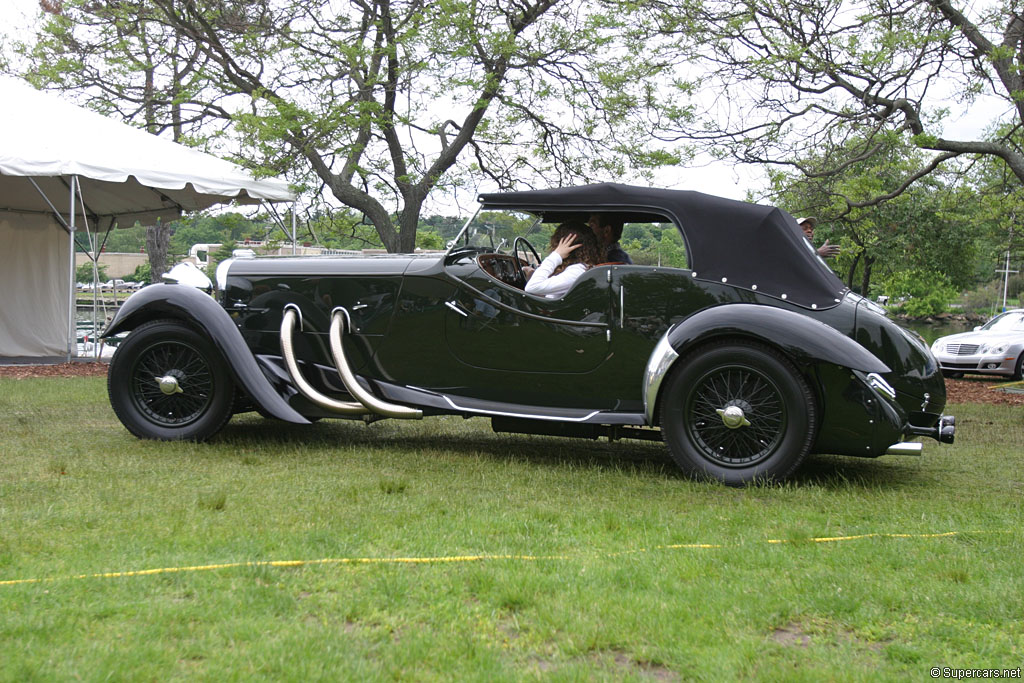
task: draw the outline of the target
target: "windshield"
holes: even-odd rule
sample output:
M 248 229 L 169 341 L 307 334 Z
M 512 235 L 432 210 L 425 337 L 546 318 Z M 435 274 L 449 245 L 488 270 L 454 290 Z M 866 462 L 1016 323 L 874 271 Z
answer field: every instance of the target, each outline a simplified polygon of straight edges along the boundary
M 459 235 L 447 245 L 450 250 L 465 247 L 485 249 L 492 252 L 510 253 L 516 237 L 527 236 L 532 240 L 542 241 L 546 245 L 547 237 L 539 238 L 540 218 L 527 213 L 511 211 L 480 211 L 463 228 Z
M 1005 313 L 991 320 L 982 327 L 982 330 L 1004 332 L 1024 332 L 1024 312 L 1016 311 Z
M 586 224 L 591 214 L 586 211 L 555 211 L 538 216 L 524 211 L 498 209 L 479 212 L 468 221 L 455 239 L 447 243 L 448 251 L 469 249 L 477 252 L 511 254 L 518 238 L 520 242 L 520 256 L 525 256 L 529 262 L 534 260 L 533 255 L 525 252 L 529 249 L 521 243 L 525 239 L 537 251 L 536 260 L 541 259 L 551 251 L 550 238 L 559 225 L 568 220 Z M 622 225 L 619 246 L 627 253 L 633 264 L 682 268 L 690 268 L 689 255 L 679 229 L 670 220 L 660 221 L 627 221 Z M 605 215 L 615 216 L 614 212 Z

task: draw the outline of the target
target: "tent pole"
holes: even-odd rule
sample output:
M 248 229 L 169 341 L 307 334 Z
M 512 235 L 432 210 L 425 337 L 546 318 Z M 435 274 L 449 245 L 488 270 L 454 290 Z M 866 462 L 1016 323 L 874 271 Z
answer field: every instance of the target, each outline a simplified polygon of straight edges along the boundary
M 292 232 L 291 236 L 292 240 L 292 255 L 296 255 L 296 241 L 297 235 L 296 226 L 296 222 L 297 200 L 293 203 L 291 221 Z
M 78 182 L 77 175 L 72 176 L 69 203 L 69 223 L 68 227 L 69 239 L 69 267 L 70 279 L 68 295 L 69 299 L 68 330 L 69 336 L 68 343 L 67 362 L 71 363 L 72 351 L 77 351 L 76 340 L 75 316 L 76 312 L 75 283 L 76 279 L 75 274 L 75 188 Z

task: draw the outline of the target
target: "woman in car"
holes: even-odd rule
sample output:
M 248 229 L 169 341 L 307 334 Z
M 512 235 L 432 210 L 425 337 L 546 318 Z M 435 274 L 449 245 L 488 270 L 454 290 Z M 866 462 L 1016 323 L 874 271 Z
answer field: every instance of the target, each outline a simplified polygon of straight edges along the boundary
M 569 221 L 558 226 L 549 242 L 550 253 L 533 273 L 525 287 L 527 293 L 554 299 L 565 295 L 579 277 L 591 267 L 601 262 L 601 251 L 593 233 L 586 224 L 580 221 Z

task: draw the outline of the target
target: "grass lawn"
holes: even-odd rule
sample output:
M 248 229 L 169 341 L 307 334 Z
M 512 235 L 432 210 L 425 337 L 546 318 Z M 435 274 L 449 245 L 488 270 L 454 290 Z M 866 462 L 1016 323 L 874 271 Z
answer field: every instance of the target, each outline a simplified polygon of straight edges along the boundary
M 594 442 L 492 434 L 485 419 L 432 418 L 421 422 L 325 423 L 295 428 L 253 416 L 237 416 L 211 444 L 140 442 L 121 427 L 108 406 L 103 378 L 0 380 L 0 680 L 347 679 L 770 679 L 823 680 L 928 679 L 931 667 L 1016 668 L 1024 661 L 1024 589 L 1022 507 L 1024 488 L 1024 409 L 1011 406 L 956 405 L 958 444 L 927 443 L 924 457 L 865 460 L 815 455 L 788 486 L 738 490 L 682 479 L 659 444 Z M 91 574 L 197 566 L 189 571 L 102 577 Z M 880 535 L 819 543 L 818 538 Z M 266 565 L 266 561 L 307 561 L 293 566 Z

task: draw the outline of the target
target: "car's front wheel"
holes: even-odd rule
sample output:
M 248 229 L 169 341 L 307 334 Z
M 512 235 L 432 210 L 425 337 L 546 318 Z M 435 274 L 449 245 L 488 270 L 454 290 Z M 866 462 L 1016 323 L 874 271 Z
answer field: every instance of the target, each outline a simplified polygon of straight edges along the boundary
M 108 393 L 114 412 L 127 429 L 137 437 L 164 440 L 205 440 L 221 429 L 231 416 L 234 399 L 234 386 L 229 372 L 219 353 L 209 340 L 185 324 L 172 320 L 159 320 L 146 323 L 135 329 L 120 345 L 111 362 L 108 374 Z
M 733 342 L 726 345 L 706 347 L 679 361 L 680 365 L 667 381 L 661 397 L 661 425 L 663 437 L 675 462 L 688 474 L 704 478 L 713 478 L 734 486 L 763 481 L 780 481 L 792 474 L 812 447 L 817 423 L 816 401 L 808 385 L 789 360 L 774 350 L 754 343 Z

